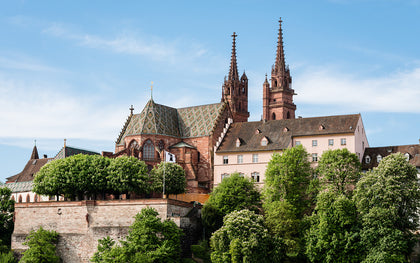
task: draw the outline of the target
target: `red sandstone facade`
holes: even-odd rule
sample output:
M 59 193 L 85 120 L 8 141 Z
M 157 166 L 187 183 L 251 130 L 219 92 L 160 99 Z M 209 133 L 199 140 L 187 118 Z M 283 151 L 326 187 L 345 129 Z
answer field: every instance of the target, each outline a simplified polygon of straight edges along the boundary
M 271 88 L 266 76 L 263 86 L 263 120 L 295 119 L 295 114 L 296 106 L 293 102 L 293 95 L 296 95 L 291 87 L 292 79 L 290 75 L 290 71 L 288 67 L 285 63 L 282 30 L 281 24 L 282 20 L 279 20 L 280 25 L 279 30 L 277 51 L 275 64 L 272 69 L 271 76 Z

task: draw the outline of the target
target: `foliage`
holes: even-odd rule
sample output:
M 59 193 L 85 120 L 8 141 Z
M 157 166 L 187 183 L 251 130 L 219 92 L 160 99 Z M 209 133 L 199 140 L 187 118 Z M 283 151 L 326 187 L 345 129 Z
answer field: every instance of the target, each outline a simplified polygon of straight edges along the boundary
M 26 240 L 23 244 L 29 246 L 29 249 L 24 252 L 20 262 L 27 263 L 49 262 L 48 263 L 60 262 L 60 258 L 56 254 L 56 244 L 58 240 L 58 232 L 45 230 L 41 227 L 36 231 L 32 230 Z
M 358 183 L 354 194 L 354 198 L 359 212 L 362 218 L 362 227 L 361 234 L 362 244 L 366 249 L 367 256 L 363 262 L 407 262 L 409 256 L 415 243 L 415 237 L 413 233 L 417 229 L 419 220 L 418 210 L 420 203 L 420 190 L 417 180 L 417 172 L 415 167 L 407 162 L 404 156 L 400 153 L 390 155 L 384 158 L 378 166 L 364 176 Z
M 178 164 L 174 163 L 164 162 L 160 162 L 157 166 L 153 168 L 151 173 L 153 178 L 153 191 L 156 192 L 161 193 L 163 189 L 163 174 L 165 177 L 165 194 L 169 195 L 170 194 L 181 194 L 186 192 L 186 178 L 184 169 Z
M 12 191 L 8 188 L 0 185 L 0 252 L 7 252 L 1 250 L 9 250 L 11 241 L 11 236 L 13 232 L 14 225 L 13 220 L 14 205 L 15 201 L 10 199 Z M 5 246 L 5 249 L 1 249 L 2 246 Z
M 16 258 L 14 256 L 12 251 L 7 252 L 1 253 L 0 254 L 0 263 L 16 263 L 18 262 Z
M 347 194 L 351 193 L 352 189 L 357 182 L 360 175 L 361 167 L 361 163 L 359 162 L 359 158 L 355 154 L 350 152 L 347 148 L 343 148 L 345 149 L 329 150 L 324 152 L 321 157 L 317 169 L 317 173 L 323 182 L 325 187 L 338 192 L 339 193 Z
M 315 201 L 315 197 L 318 191 L 317 184 L 317 180 L 312 177 L 312 171 L 306 150 L 301 145 L 285 150 L 282 155 L 274 153 L 267 167 L 265 185 L 263 190 L 265 215 L 267 224 L 272 232 L 278 237 L 282 237 L 286 247 L 287 255 L 294 260 L 303 261 L 304 253 L 304 238 L 305 226 L 304 215 L 310 214 Z
M 308 152 L 300 145 L 289 149 L 285 149 L 282 155 L 275 153 L 272 157 L 267 166 L 265 175 L 266 179 L 263 193 L 266 204 L 275 201 L 281 201 L 285 200 L 296 209 L 297 214 L 303 216 L 303 213 L 308 211 L 311 205 L 312 198 L 309 198 L 315 193 L 309 193 L 308 191 L 311 185 L 311 178 L 312 170 L 308 158 Z
M 211 258 L 212 262 L 216 263 L 241 262 L 282 262 L 281 242 L 276 242 L 269 233 L 268 229 L 265 226 L 263 216 L 255 214 L 255 213 L 249 210 L 245 209 L 246 210 L 234 211 L 225 216 L 223 226 L 212 235 L 210 244 L 212 249 Z
M 99 241 L 98 250 L 90 261 L 97 262 L 147 262 L 180 262 L 180 239 L 182 234 L 182 230 L 178 228 L 174 222 L 170 220 L 166 220 L 162 222 L 158 216 L 158 212 L 152 208 L 143 208 L 140 213 L 135 216 L 135 220 L 125 241 L 121 241 L 121 246 L 117 245 L 108 237 Z
M 306 238 L 306 254 L 311 262 L 323 262 L 327 263 L 338 262 L 360 262 L 363 254 L 363 248 L 360 244 L 360 237 L 359 233 L 360 229 L 356 207 L 354 202 L 342 193 L 338 193 L 333 191 L 319 193 L 314 215 L 310 218 L 311 225 Z
M 211 252 L 207 242 L 206 240 L 201 240 L 198 245 L 191 245 L 191 250 L 194 256 L 195 257 L 200 259 L 204 262 L 202 263 L 211 263 L 211 259 L 210 256 Z
M 123 193 L 127 194 L 133 192 L 139 194 L 145 193 L 149 193 L 150 191 L 148 172 L 146 164 L 134 157 L 122 156 L 112 160 L 109 166 L 108 184 L 108 188 L 113 190 L 114 193 L 119 194 Z
M 61 159 L 55 160 L 43 166 L 34 178 L 34 190 L 37 194 L 55 196 L 63 195 L 71 200 L 82 199 L 86 195 L 95 198 L 97 194 L 113 193 L 117 194 L 134 192 L 138 194 L 149 193 L 151 189 L 150 184 L 150 180 L 147 174 L 147 167 L 144 162 L 132 157 L 123 156 L 116 159 L 111 159 L 96 155 L 87 155 L 80 154 Z
M 214 189 L 206 203 L 203 205 L 202 214 L 203 222 L 207 230 L 210 234 L 221 227 L 223 223 L 223 217 L 229 213 L 236 210 L 248 209 L 258 213 L 261 208 L 261 201 L 260 194 L 251 180 L 242 176 L 237 173 L 233 173 L 230 177 L 223 179 L 221 183 Z

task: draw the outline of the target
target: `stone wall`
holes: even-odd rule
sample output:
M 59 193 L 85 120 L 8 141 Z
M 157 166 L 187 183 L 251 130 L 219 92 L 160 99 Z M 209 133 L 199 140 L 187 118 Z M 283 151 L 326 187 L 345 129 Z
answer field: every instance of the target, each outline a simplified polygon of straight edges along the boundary
M 162 219 L 170 218 L 187 233 L 197 234 L 185 236 L 182 244 L 184 253 L 188 253 L 189 245 L 197 240 L 200 234 L 198 223 L 201 209 L 192 204 L 170 199 L 139 199 L 137 200 L 115 200 L 95 201 L 91 200 L 71 202 L 53 202 L 21 203 L 15 205 L 15 226 L 12 238 L 12 249 L 18 252 L 22 252 L 28 248 L 22 244 L 31 230 L 36 230 L 40 227 L 49 230 L 54 230 L 59 233 L 58 252 L 63 261 L 72 263 L 83 262 L 88 262 L 96 250 L 99 239 L 109 236 L 116 240 L 122 239 L 127 235 L 129 226 L 134 222 L 134 216 L 146 207 L 151 207 L 156 209 Z

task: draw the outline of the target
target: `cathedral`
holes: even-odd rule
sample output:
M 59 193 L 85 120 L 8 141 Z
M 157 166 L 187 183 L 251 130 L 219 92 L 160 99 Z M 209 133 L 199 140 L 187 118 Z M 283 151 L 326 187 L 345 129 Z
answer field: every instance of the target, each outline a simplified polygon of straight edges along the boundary
M 233 39 L 229 72 L 223 81 L 221 101 L 217 103 L 183 108 L 174 108 L 156 103 L 152 97 L 140 113 L 135 114 L 132 109 L 116 141 L 115 153 L 107 152 L 103 155 L 113 158 L 123 155 L 133 156 L 146 162 L 150 170 L 155 165 L 163 160 L 165 151 L 175 154 L 177 162 L 186 170 L 188 193 L 206 194 L 210 192 L 214 182 L 213 176 L 215 150 L 222 141 L 224 136 L 232 123 L 247 122 L 249 117 L 248 106 L 248 79 L 245 72 L 239 77 L 236 54 L 236 32 L 232 34 Z M 271 74 L 271 88 L 266 77 L 263 87 L 263 119 L 268 120 L 291 119 L 295 118 L 296 106 L 293 102 L 294 91 L 291 87 L 292 81 L 289 68 L 285 63 L 281 22 L 280 18 L 276 58 Z

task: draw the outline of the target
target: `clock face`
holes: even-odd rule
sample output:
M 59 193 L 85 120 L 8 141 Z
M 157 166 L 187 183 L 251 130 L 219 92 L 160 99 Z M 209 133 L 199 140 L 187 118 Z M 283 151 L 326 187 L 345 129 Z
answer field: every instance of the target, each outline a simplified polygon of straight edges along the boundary
M 158 146 L 159 150 L 163 150 L 164 148 L 164 144 L 163 140 L 160 140 L 158 144 Z

